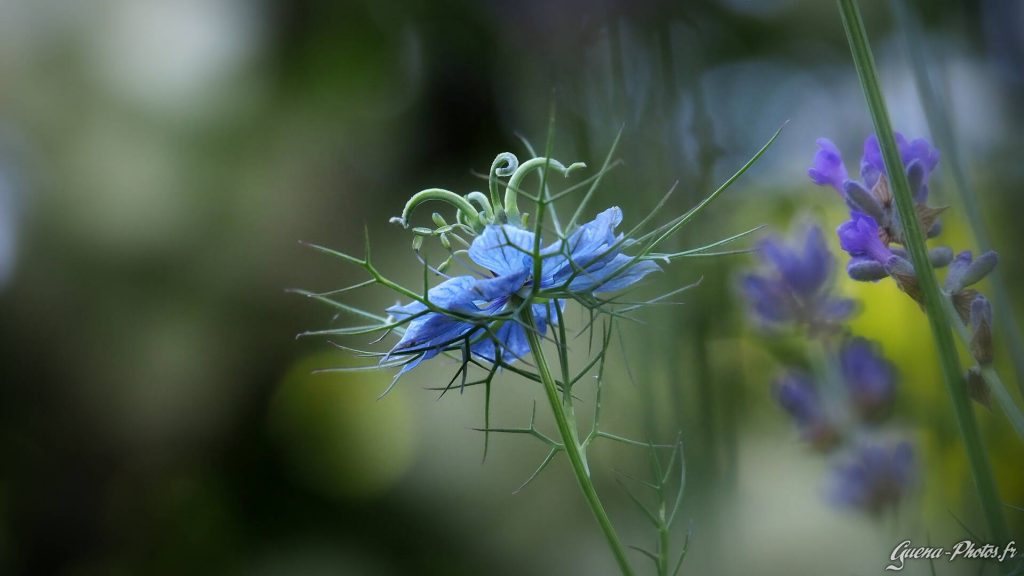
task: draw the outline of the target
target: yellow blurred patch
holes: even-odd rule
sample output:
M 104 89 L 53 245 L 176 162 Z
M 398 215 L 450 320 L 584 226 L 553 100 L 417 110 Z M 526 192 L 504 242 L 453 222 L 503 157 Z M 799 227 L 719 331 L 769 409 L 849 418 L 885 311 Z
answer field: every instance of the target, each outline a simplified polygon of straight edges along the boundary
M 352 365 L 345 355 L 322 353 L 307 357 L 295 363 L 280 382 L 271 402 L 268 423 L 271 434 L 297 479 L 312 489 L 329 497 L 345 499 L 369 498 L 387 491 L 397 482 L 412 463 L 414 443 L 412 414 L 406 399 L 397 391 L 378 401 L 379 394 L 386 388 L 391 376 L 389 372 L 313 373 L 317 370 Z

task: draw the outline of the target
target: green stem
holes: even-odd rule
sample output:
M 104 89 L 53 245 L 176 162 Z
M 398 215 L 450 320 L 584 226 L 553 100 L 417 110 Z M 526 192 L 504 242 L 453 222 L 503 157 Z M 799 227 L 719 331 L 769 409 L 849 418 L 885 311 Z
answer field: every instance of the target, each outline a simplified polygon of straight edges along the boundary
M 995 369 L 990 365 L 978 365 L 982 377 L 989 389 L 993 394 L 1013 428 L 1020 438 L 1024 439 L 1024 414 L 1012 398 Z M 944 298 L 944 304 L 948 318 L 952 321 L 953 326 L 963 345 L 969 348 L 972 336 L 967 327 L 960 321 L 954 305 L 950 298 Z
M 669 554 L 670 536 L 668 527 L 663 524 L 659 527 L 659 538 L 658 571 L 659 576 L 669 576 Z
M 563 397 L 558 392 L 557 387 L 542 349 L 542 343 L 535 325 L 530 306 L 525 306 L 520 314 L 528 339 L 535 363 L 547 396 L 566 453 L 579 486 L 612 551 L 623 575 L 630 576 L 634 574 L 626 556 L 625 550 L 599 498 L 588 472 L 586 458 L 582 451 L 573 419 L 563 403 Z M 571 397 L 567 397 L 566 402 L 571 403 Z
M 909 186 L 897 148 L 884 99 L 881 92 L 873 57 L 856 0 L 838 0 L 838 5 L 858 75 L 872 118 L 892 187 L 897 210 L 901 217 L 906 244 L 923 296 L 923 302 L 939 354 L 945 385 L 950 396 L 981 504 L 992 537 L 1001 542 L 1007 540 L 1008 531 L 996 486 L 963 379 L 956 349 L 943 303 L 944 295 L 941 291 L 930 264 L 926 245 L 921 231 Z

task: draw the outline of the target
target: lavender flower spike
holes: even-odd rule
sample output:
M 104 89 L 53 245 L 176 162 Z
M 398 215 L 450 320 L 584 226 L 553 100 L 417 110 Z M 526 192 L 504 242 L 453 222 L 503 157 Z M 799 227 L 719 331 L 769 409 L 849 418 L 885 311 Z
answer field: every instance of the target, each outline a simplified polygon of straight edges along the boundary
M 882 444 L 864 444 L 858 447 L 848 461 L 840 463 L 833 469 L 829 497 L 834 504 L 840 507 L 857 509 L 874 514 L 878 514 L 897 505 L 907 494 L 912 486 L 915 478 L 915 461 L 912 446 L 907 442 L 901 442 L 893 446 Z
M 839 440 L 839 433 L 828 416 L 823 402 L 813 382 L 806 374 L 791 371 L 783 375 L 775 382 L 774 389 L 775 396 L 781 407 L 790 415 L 800 432 L 802 438 L 815 448 L 824 451 L 834 447 Z
M 812 181 L 819 185 L 832 187 L 840 192 L 850 209 L 852 218 L 866 215 L 874 219 L 882 232 L 883 243 L 887 245 L 891 242 L 903 243 L 903 226 L 895 208 L 886 173 L 877 138 L 873 136 L 866 139 L 860 165 L 861 181 L 849 179 L 838 150 L 831 141 L 823 138 L 817 141 L 820 149 L 815 155 L 808 173 Z M 918 218 L 923 229 L 929 238 L 937 236 L 941 230 L 939 216 L 944 209 L 927 206 L 929 176 L 939 164 L 939 152 L 927 141 L 920 138 L 909 141 L 901 134 L 895 133 L 900 155 L 914 199 L 915 214 L 906 216 Z
M 859 416 L 866 421 L 877 421 L 888 415 L 891 410 L 894 399 L 896 384 L 896 376 L 894 368 L 883 356 L 877 345 L 863 338 L 851 338 L 843 343 L 839 351 L 839 360 L 842 377 L 850 398 Z
M 808 227 L 797 244 L 788 244 L 775 237 L 768 237 L 760 242 L 759 255 L 762 265 L 758 272 L 746 274 L 741 278 L 739 287 L 754 313 L 765 325 L 805 324 L 819 329 L 840 323 L 854 311 L 853 301 L 832 295 L 832 271 L 834 264 L 833 256 L 828 250 L 823 234 L 819 227 Z

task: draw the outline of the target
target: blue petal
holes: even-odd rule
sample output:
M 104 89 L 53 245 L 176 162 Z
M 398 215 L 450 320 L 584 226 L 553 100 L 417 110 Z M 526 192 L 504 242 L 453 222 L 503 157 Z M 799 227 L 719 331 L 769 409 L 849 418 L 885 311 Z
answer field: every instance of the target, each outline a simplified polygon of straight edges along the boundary
M 530 348 L 525 328 L 517 321 L 507 320 L 495 331 L 493 335 L 485 333 L 482 338 L 473 344 L 471 349 L 474 354 L 492 362 L 496 362 L 495 344 L 496 340 L 500 348 L 502 362 L 511 362 L 529 354 Z M 534 304 L 531 309 L 538 332 L 543 336 L 546 332 L 549 323 L 550 309 L 551 303 L 546 304 Z
M 594 220 L 580 226 L 568 239 L 568 252 L 576 266 L 585 268 L 594 265 L 600 260 L 607 258 L 606 252 L 621 238 L 615 235 L 614 230 L 622 222 L 622 211 L 617 207 L 612 207 L 596 215 Z
M 418 314 L 422 314 L 409 322 L 401 339 L 392 349 L 390 354 L 410 354 L 423 353 L 422 361 L 431 358 L 474 330 L 476 325 L 439 312 L 422 313 L 428 308 L 418 301 L 402 306 L 394 306 L 388 309 L 389 313 L 400 320 Z M 471 315 L 483 312 L 492 313 L 501 308 L 507 299 L 497 299 L 487 302 L 482 306 L 476 305 L 480 297 L 477 288 L 482 282 L 470 276 L 462 276 L 449 279 L 428 291 L 427 299 L 434 307 L 464 315 Z
M 640 260 L 634 261 L 633 257 L 620 254 L 613 258 L 611 262 L 599 270 L 585 274 L 572 283 L 570 287 L 575 290 L 577 282 L 586 283 L 588 287 L 579 290 L 589 290 L 596 293 L 603 293 L 616 291 L 624 289 L 634 284 L 650 273 L 661 270 L 659 266 L 651 260 Z
M 534 247 L 534 233 L 511 225 L 492 225 L 486 227 L 483 233 L 473 241 L 468 251 L 469 256 L 474 262 L 499 276 L 513 274 L 532 268 L 532 254 Z
M 621 254 L 622 249 L 631 243 L 620 235 L 616 235 L 615 228 L 622 222 L 622 211 L 617 207 L 612 207 L 597 215 L 594 220 L 582 225 L 566 240 L 569 257 L 550 277 L 542 280 L 542 287 L 562 287 L 568 282 L 568 288 L 575 292 L 609 292 L 623 289 L 633 284 L 651 272 L 661 269 L 651 261 L 634 261 L 633 257 Z M 628 265 L 628 269 L 619 274 L 619 270 Z

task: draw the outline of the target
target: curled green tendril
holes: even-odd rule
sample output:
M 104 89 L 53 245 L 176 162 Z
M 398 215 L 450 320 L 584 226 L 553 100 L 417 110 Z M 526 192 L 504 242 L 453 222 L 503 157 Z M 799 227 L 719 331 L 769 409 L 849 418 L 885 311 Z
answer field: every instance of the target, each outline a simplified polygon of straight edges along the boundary
M 446 202 L 457 209 L 459 221 L 464 222 L 476 231 L 482 231 L 483 225 L 475 208 L 466 198 L 447 190 L 436 188 L 431 188 L 419 192 L 412 196 L 404 208 L 401 217 L 392 218 L 391 222 L 400 224 L 408 229 L 411 213 L 421 204 L 428 201 L 441 201 Z
M 522 182 L 529 173 L 542 168 L 546 166 L 566 176 L 578 169 L 586 167 L 585 163 L 579 162 L 571 164 L 568 168 L 556 160 L 543 157 L 537 157 L 520 164 L 510 178 L 506 188 L 504 209 L 510 219 L 518 219 L 520 215 L 517 204 L 517 195 Z
M 487 222 L 493 222 L 494 218 L 494 213 L 492 205 L 487 196 L 480 192 L 474 191 L 466 195 L 466 199 L 471 202 L 475 202 L 480 206 L 483 216 L 483 220 Z
M 511 176 L 519 167 L 519 161 L 516 155 L 510 152 L 504 152 L 497 155 L 492 163 L 489 174 L 489 188 L 492 205 L 499 209 L 501 205 L 501 201 L 499 189 L 499 178 Z

